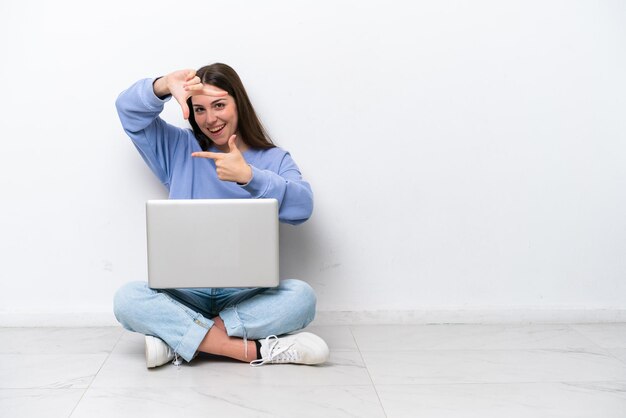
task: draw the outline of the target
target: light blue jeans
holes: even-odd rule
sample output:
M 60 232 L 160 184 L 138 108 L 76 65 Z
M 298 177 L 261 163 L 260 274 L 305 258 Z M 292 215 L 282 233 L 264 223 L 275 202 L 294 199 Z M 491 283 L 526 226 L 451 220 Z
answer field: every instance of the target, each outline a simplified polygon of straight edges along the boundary
M 272 335 L 281 335 L 304 328 L 314 319 L 316 299 L 313 289 L 306 283 L 299 280 L 290 279 L 281 281 L 277 288 L 213 288 L 191 289 L 151 289 L 146 282 L 131 282 L 121 287 L 116 293 L 114 299 L 114 312 L 118 321 L 128 330 L 158 337 L 170 346 L 179 355 L 187 361 L 192 359 L 205 336 L 214 323 L 212 319 L 219 315 L 223 321 L 229 336 L 256 340 Z

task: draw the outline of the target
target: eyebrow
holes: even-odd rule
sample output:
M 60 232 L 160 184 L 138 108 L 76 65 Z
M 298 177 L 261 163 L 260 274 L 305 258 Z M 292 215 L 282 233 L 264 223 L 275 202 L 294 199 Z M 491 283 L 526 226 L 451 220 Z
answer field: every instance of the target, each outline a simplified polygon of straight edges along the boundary
M 213 105 L 217 103 L 221 102 L 225 100 L 224 98 L 221 98 L 216 100 L 212 102 L 211 101 L 211 105 Z M 193 107 L 204 107 L 204 105 L 202 104 L 192 104 Z

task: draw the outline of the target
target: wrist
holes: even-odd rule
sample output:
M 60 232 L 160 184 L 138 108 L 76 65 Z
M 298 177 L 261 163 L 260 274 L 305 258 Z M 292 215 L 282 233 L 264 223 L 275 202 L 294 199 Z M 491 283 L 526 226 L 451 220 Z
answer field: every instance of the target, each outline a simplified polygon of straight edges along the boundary
M 246 166 L 245 176 L 244 174 L 241 179 L 237 182 L 239 185 L 243 186 L 247 185 L 251 181 L 253 177 L 253 173 L 250 165 L 248 163 Z
M 156 96 L 160 98 L 163 98 L 167 96 L 171 95 L 170 89 L 169 89 L 167 81 L 167 76 L 163 76 L 156 79 L 153 83 L 153 90 Z

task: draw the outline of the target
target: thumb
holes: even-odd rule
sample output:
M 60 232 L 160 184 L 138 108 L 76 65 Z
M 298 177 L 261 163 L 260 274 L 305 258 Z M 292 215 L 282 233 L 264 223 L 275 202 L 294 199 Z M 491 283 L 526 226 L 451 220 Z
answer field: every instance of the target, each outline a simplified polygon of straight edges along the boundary
M 195 77 L 196 73 L 196 71 L 192 69 L 190 69 L 186 75 L 185 77 L 185 81 L 189 81 Z
M 180 104 L 183 112 L 183 116 L 186 121 L 189 117 L 189 108 L 186 101 L 181 101 Z
M 229 139 L 228 143 L 230 152 L 234 152 L 239 150 L 238 149 L 236 145 L 236 135 L 232 135 Z

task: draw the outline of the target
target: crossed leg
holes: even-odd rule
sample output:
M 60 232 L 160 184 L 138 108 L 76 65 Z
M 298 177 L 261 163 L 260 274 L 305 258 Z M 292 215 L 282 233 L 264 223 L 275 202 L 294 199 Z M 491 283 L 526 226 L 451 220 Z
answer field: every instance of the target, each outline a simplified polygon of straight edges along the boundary
M 304 282 L 296 280 L 283 280 L 277 288 L 264 289 L 261 293 L 255 289 L 229 294 L 211 311 L 206 310 L 208 295 L 196 290 L 177 290 L 159 291 L 149 288 L 146 282 L 132 282 L 125 285 L 116 292 L 114 303 L 114 315 L 126 329 L 159 338 L 187 361 L 191 361 L 198 351 L 249 362 L 257 359 L 256 341 L 273 335 L 283 335 L 303 328 L 311 322 L 315 313 L 315 294 L 309 285 Z M 217 310 L 220 314 L 215 316 Z

